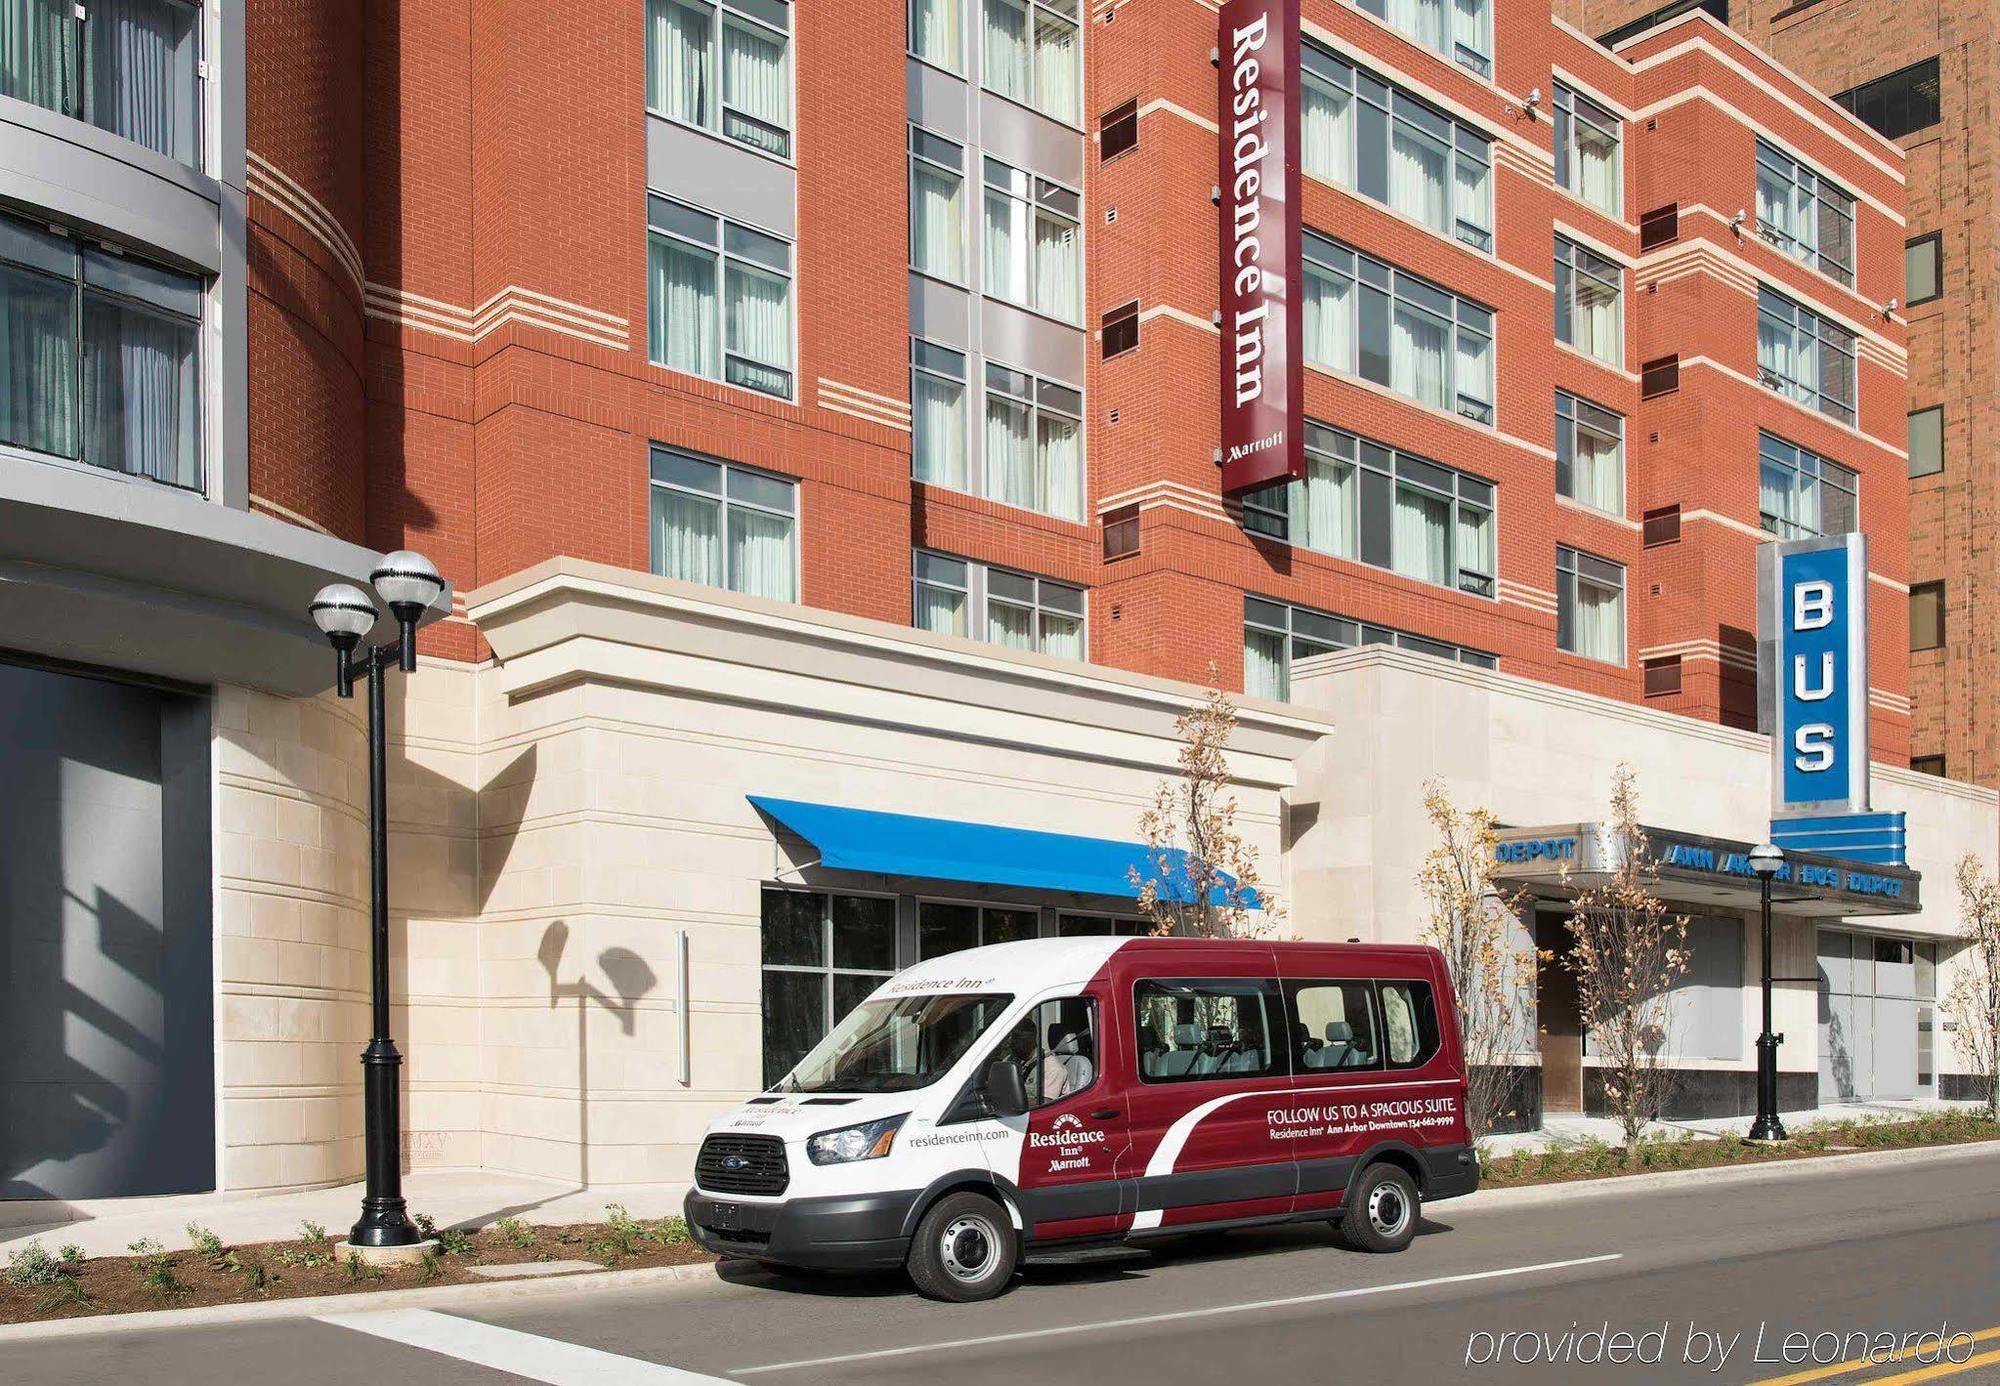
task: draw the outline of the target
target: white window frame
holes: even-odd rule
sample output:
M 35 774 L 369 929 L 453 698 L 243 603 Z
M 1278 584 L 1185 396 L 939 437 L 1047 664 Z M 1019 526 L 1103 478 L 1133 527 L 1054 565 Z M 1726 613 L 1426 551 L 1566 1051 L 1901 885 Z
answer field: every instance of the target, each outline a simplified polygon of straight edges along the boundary
M 969 423 L 979 430 L 981 440 L 976 468 L 968 454 L 968 492 L 998 503 L 1077 523 L 1082 522 L 1085 499 L 1089 494 L 1088 447 L 1083 391 L 1079 387 L 989 358 L 982 363 L 978 415 Z M 996 397 L 1030 409 L 1030 433 L 1035 452 L 1039 504 L 1027 506 L 993 495 L 988 483 L 992 460 L 986 454 L 984 442 L 989 397 Z M 1045 412 L 1077 424 L 1078 468 L 1078 493 L 1074 500 L 1074 513 L 1065 514 L 1048 506 L 1048 482 L 1040 451 L 1040 419 Z M 1029 381 L 1026 394 L 995 381 L 996 372 Z M 1075 411 L 1069 408 L 1064 394 L 1075 396 Z
M 1570 237 L 1559 233 L 1554 236 L 1554 258 L 1556 293 L 1556 340 L 1587 357 L 1618 369 L 1623 369 L 1625 344 L 1624 296 L 1624 266 Z M 1611 288 L 1614 294 L 1613 325 L 1614 354 L 1606 357 L 1574 339 L 1583 317 L 1578 308 L 1582 279 Z M 1564 333 L 1565 321 L 1570 335 Z
M 1855 282 L 1855 198 L 1845 188 L 1761 137 L 1756 145 L 1756 174 L 1758 202 L 1757 234 L 1784 254 L 1851 288 Z M 1827 239 L 1825 230 L 1829 220 L 1844 220 L 1847 227 L 1846 259 L 1830 256 L 1822 248 Z M 1790 230 L 1763 217 L 1763 204 L 1767 197 L 1774 201 L 1782 199 L 1795 229 Z
M 1080 0 L 967 0 L 978 5 L 978 36 L 982 87 L 1000 99 L 1015 103 L 1057 122 L 1075 129 L 1081 129 L 1085 73 L 1084 34 L 1086 26 Z M 1029 92 L 1024 96 L 1010 95 L 992 86 L 985 60 L 988 12 L 995 3 L 1006 3 L 1027 12 Z M 1040 89 L 1036 56 L 1036 23 L 1044 14 L 1071 27 L 1075 35 L 1077 84 L 1070 97 L 1075 113 L 1073 117 L 1050 110 Z
M 1760 528 L 1781 540 L 1854 532 L 1860 528 L 1860 473 L 1768 431 L 1760 431 L 1759 468 Z M 1808 497 L 1814 523 L 1807 524 L 1771 514 L 1761 507 L 1763 470 L 1768 465 L 1786 473 L 1790 490 L 1796 495 Z M 1826 494 L 1829 489 L 1846 494 L 1850 498 L 1854 523 L 1849 529 L 1829 530 L 1826 526 Z
M 1477 0 L 1479 43 L 1467 44 L 1457 30 L 1455 7 L 1449 0 L 1442 0 L 1438 43 L 1390 18 L 1391 3 L 1387 0 L 1358 0 L 1359 8 L 1420 46 L 1429 48 L 1483 78 L 1490 78 L 1493 70 L 1493 0 Z
M 653 551 L 652 496 L 654 489 L 663 489 L 717 503 L 721 582 L 712 585 L 719 589 L 755 596 L 734 585 L 730 568 L 729 517 L 732 509 L 742 509 L 764 515 L 781 516 L 790 521 L 793 602 L 798 602 L 802 596 L 801 487 L 798 478 L 699 453 L 689 449 L 656 442 L 649 446 L 649 469 L 647 494 L 648 570 L 657 576 L 675 576 L 662 571 L 660 555 Z M 717 491 L 711 491 L 652 476 L 651 461 L 663 454 L 719 469 L 720 477 Z M 743 474 L 789 487 L 793 505 L 788 512 L 732 495 L 729 482 L 731 474 Z
M 1568 391 L 1558 390 L 1556 394 L 1557 435 L 1557 493 L 1577 503 L 1622 517 L 1626 510 L 1627 482 L 1626 419 L 1624 415 Z M 1602 507 L 1577 495 L 1575 474 L 1580 435 L 1587 432 L 1611 439 L 1616 443 L 1618 501 L 1614 509 Z M 1569 481 L 1565 486 L 1564 445 L 1567 445 Z
M 1557 186 L 1584 203 L 1614 218 L 1623 218 L 1623 119 L 1614 110 L 1560 80 L 1552 82 L 1555 132 L 1555 170 Z M 1583 192 L 1581 173 L 1582 154 L 1578 128 L 1579 122 L 1609 136 L 1613 145 L 1611 177 L 1614 198 L 1608 207 Z
M 798 393 L 799 326 L 796 243 L 789 238 L 655 190 L 648 190 L 648 245 L 657 238 L 689 246 L 715 257 L 715 356 L 719 371 L 713 375 L 687 370 L 654 356 L 648 341 L 648 361 L 657 367 L 714 381 L 764 397 L 796 402 Z M 783 278 L 787 286 L 786 303 L 789 333 L 789 361 L 782 367 L 728 350 L 728 277 L 732 264 L 746 272 L 768 274 Z M 708 220 L 715 224 L 715 238 L 705 242 L 654 218 L 656 202 Z M 781 271 L 772 263 L 730 248 L 731 232 L 784 246 L 786 267 Z M 742 361 L 747 370 L 783 371 L 788 388 L 781 394 L 730 376 L 731 359 Z M 650 264 L 648 268 L 648 331 L 652 314 Z
M 919 52 L 915 43 L 917 28 L 917 9 L 925 0 L 908 0 L 906 7 L 906 54 L 917 61 L 961 77 L 965 75 L 966 47 L 970 35 L 967 23 L 967 10 L 978 6 L 981 0 L 942 0 L 943 4 L 957 11 L 959 34 L 958 50 L 950 62 Z
M 1078 190 L 988 154 L 983 154 L 978 215 L 981 241 L 979 274 L 980 290 L 986 297 L 1070 326 L 1082 326 L 1084 303 L 1088 296 L 1081 215 L 1082 197 Z M 1027 285 L 1025 298 L 1013 298 L 993 286 L 986 274 L 987 200 L 995 195 L 1003 198 L 1011 205 L 1025 208 Z M 1043 217 L 1070 227 L 1076 268 L 1077 299 L 1074 316 L 1065 316 L 1043 305 L 1039 267 L 1035 250 L 1038 225 Z
M 1573 547 L 1558 545 L 1556 558 L 1558 619 L 1557 648 L 1574 656 L 1623 667 L 1627 664 L 1629 637 L 1629 571 L 1626 566 Z M 1578 587 L 1586 583 L 1600 590 L 1615 590 L 1618 596 L 1618 657 L 1614 660 L 1577 648 Z M 1569 607 L 1568 622 L 1570 636 L 1568 644 L 1563 641 L 1563 608 Z M 1607 574 L 1616 573 L 1615 580 Z
M 1288 700 L 1291 664 L 1296 660 L 1339 650 L 1385 644 L 1481 668 L 1498 670 L 1498 657 L 1487 652 L 1371 622 L 1365 622 L 1250 593 L 1244 593 L 1245 681 L 1248 673 L 1248 638 L 1251 631 L 1283 636 L 1286 642 L 1285 687 L 1278 699 Z
M 1089 662 L 1089 589 L 1081 584 L 1064 582 L 1005 566 L 989 564 L 939 550 L 916 548 L 912 554 L 912 625 L 923 631 L 919 594 L 924 587 L 963 594 L 965 599 L 967 638 L 1008 649 L 987 638 L 991 602 L 998 600 L 1002 605 L 1032 612 L 1035 644 L 1033 652 L 1066 659 L 1046 649 L 1043 625 L 1044 614 L 1077 621 L 1079 638 L 1084 654 L 1080 662 Z M 997 573 L 1031 584 L 1032 596 L 1028 605 L 1006 596 L 996 598 L 992 591 L 992 576 Z M 925 574 L 926 559 L 935 563 L 960 565 L 964 573 L 963 584 L 954 584 L 938 573 Z M 1078 608 L 1072 612 L 1046 603 L 1042 597 L 1045 588 L 1076 594 Z M 931 631 L 948 636 L 952 632 Z
M 647 49 L 645 59 L 648 78 L 653 64 L 651 15 L 655 4 L 676 5 L 691 11 L 707 10 L 710 18 L 706 70 L 708 119 L 694 122 L 674 115 L 648 101 L 646 108 L 650 115 L 690 129 L 700 130 L 768 158 L 795 165 L 797 156 L 797 67 L 794 42 L 795 12 L 791 0 L 647 0 L 645 15 Z M 779 37 L 784 47 L 787 123 L 782 127 L 727 105 L 723 93 L 723 50 L 725 26 L 733 22 L 764 37 Z M 758 129 L 774 130 L 783 137 L 783 151 L 771 149 L 728 131 L 730 114 Z M 782 9 L 788 22 L 781 27 L 752 8 Z
M 910 340 L 911 364 L 911 397 L 913 414 L 920 407 L 917 381 L 921 377 L 956 385 L 960 390 L 958 458 L 963 472 L 957 482 L 922 475 L 922 460 L 918 452 L 919 433 L 912 421 L 912 478 L 922 483 L 972 494 L 975 474 L 978 470 L 969 442 L 973 420 L 972 404 L 978 395 L 970 380 L 971 357 L 967 351 L 934 340 L 912 336 Z M 957 358 L 957 375 L 949 374 L 947 361 L 926 359 L 940 354 Z
M 962 287 L 968 286 L 971 264 L 968 208 L 972 204 L 965 167 L 967 147 L 963 144 L 911 121 L 908 128 L 909 184 L 910 219 L 908 248 L 910 271 L 930 278 Z M 960 271 L 956 277 L 919 265 L 917 252 L 916 185 L 919 164 L 950 174 L 958 180 L 959 208 L 956 248 Z M 957 163 L 944 162 L 942 144 L 957 150 Z
M 1780 394 L 1851 426 L 1859 417 L 1858 337 L 1846 328 L 1765 285 L 1760 285 L 1758 311 L 1759 382 Z M 1764 363 L 1764 343 L 1767 331 L 1789 337 L 1789 349 L 1811 368 L 1812 381 L 1787 376 Z M 1846 360 L 1846 377 L 1853 387 L 1853 397 L 1846 399 L 1824 392 L 1824 357 L 1828 351 Z

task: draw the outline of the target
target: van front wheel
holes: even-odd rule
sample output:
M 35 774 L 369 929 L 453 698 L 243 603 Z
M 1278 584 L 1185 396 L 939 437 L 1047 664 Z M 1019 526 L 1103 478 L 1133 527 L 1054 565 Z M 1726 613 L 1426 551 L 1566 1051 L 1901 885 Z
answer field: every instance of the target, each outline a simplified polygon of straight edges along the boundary
M 971 1191 L 959 1191 L 937 1201 L 920 1220 L 907 1259 L 907 1272 L 918 1291 L 928 1298 L 954 1302 L 968 1302 L 989 1299 L 1002 1291 L 1011 1280 L 1017 1261 L 1017 1240 L 1007 1214 L 995 1200 Z
M 1420 1196 L 1410 1176 L 1398 1166 L 1383 1161 L 1365 1169 L 1345 1209 L 1339 1226 L 1343 1239 L 1353 1248 L 1373 1253 L 1401 1252 L 1414 1237 L 1420 1214 Z

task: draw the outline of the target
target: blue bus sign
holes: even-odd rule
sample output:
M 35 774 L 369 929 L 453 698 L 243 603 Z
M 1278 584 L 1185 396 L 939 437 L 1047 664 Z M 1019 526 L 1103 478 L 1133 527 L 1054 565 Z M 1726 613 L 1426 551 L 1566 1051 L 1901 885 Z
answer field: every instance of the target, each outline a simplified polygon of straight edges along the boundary
M 1761 715 L 1773 739 L 1773 818 L 1867 812 L 1869 805 L 1869 689 L 1867 643 L 1867 552 L 1865 535 L 1850 535 L 1763 544 L 1758 551 L 1760 618 L 1759 662 Z

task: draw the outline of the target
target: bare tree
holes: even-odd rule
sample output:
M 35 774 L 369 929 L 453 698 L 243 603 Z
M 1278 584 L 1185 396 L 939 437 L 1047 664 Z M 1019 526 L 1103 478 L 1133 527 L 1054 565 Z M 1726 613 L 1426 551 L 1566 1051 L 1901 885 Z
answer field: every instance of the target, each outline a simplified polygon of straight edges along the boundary
M 1440 780 L 1425 784 L 1424 805 L 1435 839 L 1415 878 L 1428 908 L 1419 937 L 1442 952 L 1453 987 L 1467 1074 L 1466 1119 L 1475 1140 L 1490 1133 L 1497 1118 L 1511 1116 L 1519 1071 L 1511 1061 L 1533 1042 L 1532 1000 L 1536 955 L 1532 946 L 1519 947 L 1520 912 L 1527 904 L 1526 891 L 1504 892 L 1495 882 L 1497 834 L 1494 816 L 1484 807 L 1461 811 L 1452 801 Z
M 1955 1044 L 1968 1069 L 1988 1120 L 2000 1120 L 2000 1083 L 1996 1083 L 1996 1069 L 2000 1069 L 2000 886 L 1970 853 L 1959 861 L 1955 877 L 1960 899 L 1962 936 L 1968 945 L 1947 998 L 1947 1006 L 1956 1023 Z
M 1573 945 L 1561 960 L 1577 981 L 1580 1018 L 1599 1060 L 1608 1102 L 1621 1125 L 1627 1161 L 1635 1159 L 1645 1126 L 1658 1119 L 1671 1096 L 1676 1074 L 1666 1061 L 1673 988 L 1688 966 L 1687 917 L 1670 914 L 1656 893 L 1658 870 L 1638 820 L 1636 775 L 1627 764 L 1614 771 L 1609 828 L 1618 864 L 1608 880 L 1581 890 L 1568 923 Z
M 1129 868 L 1128 877 L 1138 893 L 1138 907 L 1155 934 L 1208 937 L 1253 937 L 1267 935 L 1280 915 L 1275 900 L 1261 882 L 1254 852 L 1236 828 L 1237 801 L 1232 793 L 1226 749 L 1236 726 L 1236 707 L 1218 687 L 1177 719 L 1179 775 L 1161 780 L 1138 825 L 1147 856 L 1147 869 Z

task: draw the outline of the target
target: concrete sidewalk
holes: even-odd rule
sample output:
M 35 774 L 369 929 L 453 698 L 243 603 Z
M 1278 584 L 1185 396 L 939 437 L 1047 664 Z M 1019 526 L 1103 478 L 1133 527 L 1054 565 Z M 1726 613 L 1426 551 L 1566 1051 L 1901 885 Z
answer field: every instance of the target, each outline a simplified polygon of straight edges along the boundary
M 1615 1119 L 1574 1115 L 1548 1116 L 1539 1131 L 1491 1136 L 1480 1147 L 1483 1152 L 1495 1156 L 1583 1147 L 1595 1141 L 1613 1145 L 1622 1143 L 1621 1127 Z M 1902 1122 L 1938 1112 L 1979 1110 L 1977 1103 L 1925 1100 L 1834 1104 L 1803 1111 L 1781 1113 L 1781 1121 L 1793 1135 L 1809 1126 L 1841 1122 Z M 1741 1138 L 1747 1134 L 1755 1118 L 1747 1116 L 1658 1122 L 1648 1127 L 1647 1136 L 1680 1139 Z

